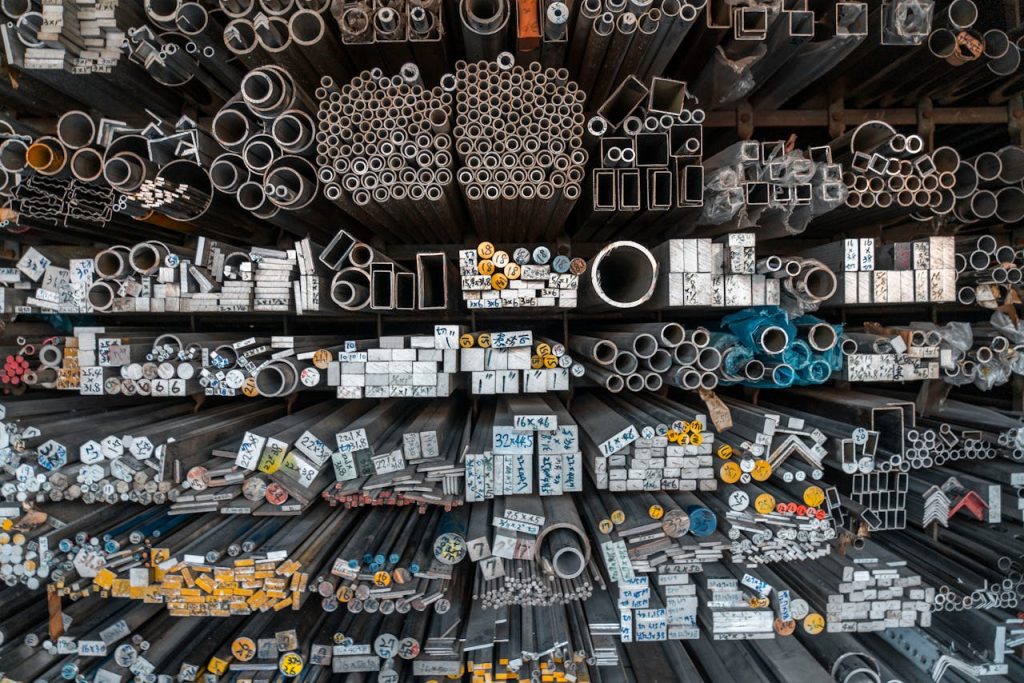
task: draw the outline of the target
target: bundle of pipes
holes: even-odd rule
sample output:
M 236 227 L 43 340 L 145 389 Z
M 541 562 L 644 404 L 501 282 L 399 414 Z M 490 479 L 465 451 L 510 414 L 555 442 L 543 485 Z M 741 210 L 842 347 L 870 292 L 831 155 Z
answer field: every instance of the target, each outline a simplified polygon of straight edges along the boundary
M 0 28 L 10 64 L 21 69 L 61 69 L 74 74 L 110 73 L 119 61 L 124 33 L 118 29 L 114 12 L 120 13 L 120 2 L 105 3 L 101 8 L 86 0 L 76 0 L 68 3 L 41 3 L 38 7 L 32 2 L 4 2 L 0 10 L 10 21 Z
M 975 304 L 986 308 L 995 309 L 1014 299 L 1016 287 L 1024 282 L 1024 257 L 1018 249 L 1010 245 L 1000 245 L 993 235 L 982 235 L 975 239 L 963 238 L 957 241 L 955 260 L 958 281 L 957 302 L 968 305 Z
M 687 106 L 688 92 L 685 82 L 654 76 L 648 86 L 633 76 L 628 76 L 587 121 L 587 150 L 592 159 L 596 157 L 591 182 L 585 187 L 591 198 L 577 213 L 577 238 L 606 239 L 627 224 L 633 227 L 646 229 L 653 224 L 670 224 L 688 213 L 687 207 L 699 207 L 703 201 L 703 109 Z
M 454 168 L 450 127 L 453 104 L 452 87 L 424 88 L 416 63 L 404 64 L 397 76 L 387 77 L 379 68 L 364 72 L 340 88 L 326 76 L 315 92 L 319 105 L 317 112 L 316 159 L 326 198 L 360 220 L 361 224 L 379 234 L 427 242 L 458 241 L 456 226 L 464 221 L 464 210 L 454 185 Z M 429 216 L 431 220 L 419 221 L 421 216 Z M 383 7 L 379 12 L 394 11 Z
M 242 248 L 200 236 L 192 249 L 151 239 L 130 246 L 113 245 L 88 256 L 83 248 L 43 247 L 25 246 L 8 283 L 25 287 L 17 295 L 5 297 L 4 308 L 11 311 L 29 309 L 57 313 L 191 312 L 212 311 L 233 313 L 279 311 L 301 314 L 327 312 L 328 307 L 319 300 L 323 280 L 312 257 L 312 246 L 309 239 L 296 240 L 292 249 Z
M 144 3 L 145 16 L 120 17 L 123 24 L 128 23 L 123 48 L 129 61 L 140 66 L 157 85 L 170 88 L 205 111 L 217 103 L 230 99 L 232 91 L 237 89 L 244 72 L 237 60 L 232 60 L 232 54 L 217 34 L 221 25 L 222 16 L 197 2 L 185 2 L 175 0 L 171 2 Z M 156 29 L 146 24 L 147 19 Z
M 890 106 L 899 103 L 907 104 L 928 97 L 945 106 L 979 91 L 993 89 L 1018 71 L 1021 61 L 1019 45 L 1003 30 L 993 28 L 983 31 L 975 27 L 980 14 L 977 5 L 971 0 L 954 0 L 935 12 L 924 40 L 915 49 L 903 52 L 850 92 L 859 107 Z
M 578 426 L 561 401 L 549 395 L 507 398 L 502 397 L 493 402 L 481 403 L 464 452 L 467 502 L 482 501 L 502 496 L 525 495 L 557 496 L 582 490 L 583 472 Z
M 345 0 L 341 2 L 322 2 L 328 6 L 341 34 L 341 42 L 350 58 L 361 64 L 379 65 L 390 71 L 398 72 L 404 63 L 414 61 L 425 74 L 427 81 L 437 82 L 446 66 L 446 36 L 441 3 L 435 0 L 413 0 L 380 4 L 357 0 Z
M 578 10 L 566 64 L 584 91 L 590 94 L 593 102 L 603 102 L 616 85 L 631 75 L 645 83 L 649 77 L 662 75 L 700 13 L 706 6 L 706 0 L 663 0 L 659 3 L 588 0 Z
M 451 268 L 445 252 L 418 252 L 415 258 L 415 272 L 411 272 L 368 244 L 357 240 L 345 230 L 340 230 L 318 256 L 318 260 L 335 273 L 331 280 L 330 298 L 345 311 L 374 310 L 446 310 L 449 306 L 448 292 Z
M 843 368 L 843 357 L 838 342 L 841 329 L 810 315 L 792 316 L 778 307 L 766 306 L 741 310 L 722 318 L 718 326 L 722 331 L 709 332 L 706 328 L 699 327 L 686 331 L 677 323 L 624 325 L 614 332 L 605 327 L 570 336 L 570 348 L 583 354 L 589 384 L 602 386 L 615 394 L 626 389 L 633 392 L 658 390 L 665 383 L 689 390 L 712 390 L 720 384 L 775 388 L 824 383 L 833 373 Z
M 556 238 L 579 195 L 588 155 L 582 147 L 585 91 L 581 90 L 564 69 L 543 68 L 535 61 L 527 68 L 515 65 L 512 53 L 501 53 L 494 62 L 457 62 L 454 77 L 445 77 L 446 89 L 455 91 L 455 118 L 453 130 L 456 154 L 463 165 L 456 176 L 476 232 L 495 236 L 495 240 L 522 242 Z
M 773 255 L 758 258 L 756 251 L 756 233 L 735 232 L 716 238 L 692 238 L 667 240 L 653 251 L 661 273 L 654 295 L 646 307 L 655 308 L 689 307 L 780 306 L 796 313 L 814 309 L 834 295 L 837 285 L 834 267 L 806 253 L 798 258 Z
M 850 238 L 805 250 L 802 255 L 818 260 L 836 273 L 839 280 L 835 292 L 826 305 L 832 306 L 864 303 L 885 304 L 890 303 L 951 302 L 955 300 L 956 272 L 954 254 L 955 237 L 933 236 L 909 242 L 897 242 L 887 245 L 876 245 L 876 238 Z
M 576 508 L 569 496 L 541 497 L 530 495 L 501 501 L 474 503 L 470 508 L 467 544 L 471 560 L 477 564 L 472 598 L 487 609 L 518 605 L 541 606 L 587 600 L 593 592 L 593 581 L 601 576 L 592 558 L 590 543 Z
M 492 242 L 482 242 L 474 249 L 459 251 L 459 273 L 461 278 L 462 296 L 469 310 L 532 307 L 576 308 L 580 276 L 586 271 L 586 261 L 578 257 L 571 259 L 565 254 L 558 254 L 552 259 L 551 249 L 542 245 L 533 248 L 519 247 L 510 254 L 504 250 L 498 250 Z
M 81 220 L 102 225 L 113 220 L 112 229 L 141 223 L 188 232 L 201 225 L 206 234 L 230 240 L 244 236 L 255 244 L 268 242 L 268 229 L 257 220 L 215 200 L 215 186 L 209 173 L 217 148 L 207 132 L 186 116 L 175 122 L 154 116 L 148 125 L 136 128 L 104 118 L 98 123 L 83 111 L 74 110 L 64 113 L 57 122 L 56 135 L 4 136 L 0 163 L 7 176 L 7 191 L 17 194 L 18 183 L 32 183 L 34 188 L 11 202 L 20 223 L 27 225 L 52 223 L 67 226 L 69 234 L 79 232 Z M 57 203 L 33 200 L 38 195 L 44 198 L 54 194 L 63 196 Z M 78 196 L 87 201 L 84 207 L 73 207 Z M 126 241 L 138 240 L 138 232 L 133 229 Z M 280 180 L 276 175 L 267 177 L 268 182 Z M 302 236 L 308 231 L 304 228 L 296 231 Z M 35 213 L 37 207 L 44 209 L 42 214 Z
M 869 381 L 900 382 L 918 379 L 940 379 L 952 385 L 973 384 L 984 392 L 1010 381 L 1011 377 L 1024 372 L 1021 353 L 1024 334 L 1004 313 L 993 313 L 992 326 L 973 326 L 967 323 L 950 323 L 940 328 L 932 323 L 912 322 L 905 327 L 885 327 L 875 324 L 866 325 L 864 331 L 848 330 L 841 345 L 846 356 L 844 374 L 848 381 Z

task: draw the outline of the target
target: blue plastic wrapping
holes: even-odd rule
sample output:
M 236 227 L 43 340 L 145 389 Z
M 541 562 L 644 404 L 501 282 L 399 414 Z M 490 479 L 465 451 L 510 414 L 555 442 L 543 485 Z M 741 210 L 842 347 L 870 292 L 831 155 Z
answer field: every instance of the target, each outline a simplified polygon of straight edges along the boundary
M 800 331 L 824 322 L 815 316 L 805 315 L 792 319 L 786 311 L 778 307 L 756 307 L 735 312 L 723 318 L 720 324 L 726 332 L 711 332 L 711 344 L 723 352 L 723 376 L 720 383 L 725 386 L 738 384 L 758 388 L 784 388 L 795 385 L 815 385 L 825 383 L 833 373 L 843 369 L 844 357 L 838 344 L 828 351 L 816 352 L 802 336 Z M 780 327 L 788 336 L 788 344 L 781 354 L 766 354 L 760 347 L 760 336 L 770 326 Z M 744 378 L 744 366 L 752 359 L 760 360 L 769 369 L 764 379 L 754 381 Z M 837 339 L 841 337 L 843 325 L 829 325 L 835 330 Z

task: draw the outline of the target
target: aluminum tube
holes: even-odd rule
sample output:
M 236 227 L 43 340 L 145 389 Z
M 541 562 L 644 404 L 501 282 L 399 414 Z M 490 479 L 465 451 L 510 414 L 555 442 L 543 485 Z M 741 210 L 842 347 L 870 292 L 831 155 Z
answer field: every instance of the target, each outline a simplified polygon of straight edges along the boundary
M 101 151 L 92 147 L 83 147 L 75 151 L 70 160 L 69 169 L 72 174 L 75 178 L 84 182 L 92 182 L 100 178 L 103 173 L 103 155 Z
M 77 110 L 72 110 L 61 115 L 57 123 L 57 135 L 61 142 L 69 149 L 78 149 L 93 143 L 96 133 L 95 124 L 90 116 L 84 112 Z
M 341 270 L 335 274 L 332 280 L 330 294 L 332 300 L 340 307 L 345 310 L 361 310 L 368 306 L 370 301 L 370 277 L 368 272 L 360 268 L 349 267 Z
M 505 0 L 459 0 L 459 15 L 466 54 L 468 61 L 490 60 L 496 58 L 506 45 L 506 33 L 509 27 L 511 10 Z
M 1001 221 L 1008 223 L 1014 223 L 1024 220 L 1024 191 L 1019 187 L 1004 187 L 997 191 L 995 195 L 997 204 L 995 214 Z
M 618 241 L 605 246 L 591 261 L 587 274 L 590 287 L 581 294 L 588 305 L 607 305 L 616 308 L 630 308 L 638 306 L 650 299 L 654 292 L 658 273 L 657 263 L 649 250 L 638 243 L 626 241 Z

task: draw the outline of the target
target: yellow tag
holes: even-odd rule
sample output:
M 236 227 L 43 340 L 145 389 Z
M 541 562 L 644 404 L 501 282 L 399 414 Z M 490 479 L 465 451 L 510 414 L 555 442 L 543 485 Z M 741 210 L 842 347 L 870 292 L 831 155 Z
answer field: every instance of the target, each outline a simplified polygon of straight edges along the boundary
M 690 432 L 688 436 L 687 442 L 691 445 L 700 446 L 703 442 L 703 435 L 699 432 Z
M 557 357 L 553 355 L 547 355 L 543 357 L 543 363 L 545 368 L 549 369 L 553 369 L 557 367 L 558 361 Z
M 245 379 L 242 389 L 244 395 L 251 398 L 259 395 L 255 379 L 251 377 Z
M 282 674 L 287 677 L 294 677 L 301 673 L 304 667 L 304 662 L 301 656 L 296 653 L 290 652 L 284 654 L 279 661 L 279 669 Z
M 823 616 L 817 613 L 811 613 L 804 618 L 803 623 L 804 630 L 809 634 L 816 635 L 822 632 L 825 626 L 825 620 Z
M 521 266 L 513 262 L 508 264 L 504 267 L 504 273 L 506 277 L 510 280 L 515 280 L 521 278 Z
M 331 352 L 326 349 L 319 349 L 314 352 L 312 360 L 314 366 L 320 369 L 326 369 L 329 365 L 329 364 L 333 359 Z
M 495 246 L 490 242 L 486 241 L 480 243 L 477 249 L 477 253 L 481 258 L 488 259 L 494 254 L 495 250 Z
M 477 338 L 477 344 L 482 348 L 491 348 L 491 335 L 487 332 L 481 332 Z
M 612 531 L 614 527 L 612 521 L 609 519 L 602 519 L 599 523 L 599 531 L 604 534 L 608 534 Z
M 752 597 L 748 602 L 749 606 L 754 609 L 761 609 L 769 607 L 769 599 L 764 597 Z
M 286 453 L 284 448 L 274 445 L 268 445 L 264 450 L 260 458 L 257 469 L 262 472 L 269 474 L 276 472 L 280 467 L 284 460 Z
M 727 462 L 720 468 L 720 477 L 722 481 L 729 484 L 733 484 L 739 481 L 742 472 L 739 466 L 734 462 Z
M 762 493 L 755 498 L 754 506 L 756 511 L 761 514 L 769 514 L 775 510 L 776 502 L 773 496 L 766 493 Z
M 493 262 L 489 260 L 484 260 L 479 262 L 477 268 L 479 273 L 484 276 L 489 276 L 493 275 L 495 271 L 495 267 Z
M 621 510 L 613 510 L 610 516 L 611 520 L 615 525 L 619 525 L 625 522 L 625 513 Z
M 491 283 L 492 289 L 499 290 L 505 290 L 508 286 L 509 280 L 504 273 L 496 273 L 491 276 Z
M 232 644 L 232 653 L 235 659 L 243 662 L 250 661 L 256 654 L 256 645 L 253 640 L 247 637 L 239 637 L 234 640 Z
M 730 445 L 726 444 L 722 444 L 717 448 L 716 454 L 722 459 L 727 459 L 731 457 L 734 453 L 733 449 Z
M 546 356 L 551 354 L 551 349 L 550 345 L 544 342 L 541 342 L 536 345 L 535 351 L 538 356 Z
M 386 587 L 390 585 L 391 581 L 391 576 L 389 572 L 385 571 L 379 571 L 374 574 L 374 582 L 377 587 Z
M 348 603 L 354 596 L 354 590 L 350 586 L 342 585 L 336 590 L 336 599 L 341 603 Z
M 813 507 L 819 507 L 824 500 L 825 496 L 824 492 L 819 486 L 809 486 L 804 490 L 803 499 L 806 505 Z
M 216 675 L 221 676 L 227 671 L 228 662 L 217 657 L 212 657 L 208 664 L 207 669 Z
M 755 461 L 754 468 L 751 473 L 752 478 L 757 481 L 765 481 L 772 475 L 772 469 L 769 463 L 766 460 L 760 459 Z
M 660 505 L 655 504 L 650 506 L 648 512 L 650 518 L 656 520 L 660 520 L 664 515 L 664 508 Z
M 112 586 L 113 582 L 116 578 L 115 574 L 109 570 L 105 569 L 101 569 L 94 579 L 94 583 L 105 589 L 109 590 Z
M 461 335 L 459 340 L 459 344 L 461 348 L 473 348 L 475 344 L 475 338 L 471 333 L 466 333 Z
M 705 429 L 703 423 L 699 420 L 696 419 L 689 424 L 688 430 L 692 432 L 701 432 Z
M 542 368 L 543 364 L 543 359 L 539 355 L 531 356 L 531 369 L 538 369 Z

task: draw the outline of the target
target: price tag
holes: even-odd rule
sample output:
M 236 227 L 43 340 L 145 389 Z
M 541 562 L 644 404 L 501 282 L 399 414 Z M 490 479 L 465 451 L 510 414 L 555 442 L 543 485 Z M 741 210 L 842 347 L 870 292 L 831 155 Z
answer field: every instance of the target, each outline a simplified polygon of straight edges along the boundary
M 279 670 L 283 676 L 291 678 L 297 676 L 302 672 L 304 665 L 304 660 L 299 654 L 292 652 L 283 654 L 279 661 Z
M 266 438 L 247 431 L 244 436 L 236 457 L 235 464 L 243 469 L 251 471 L 255 470 L 259 461 L 259 457 L 262 452 L 267 440 Z

